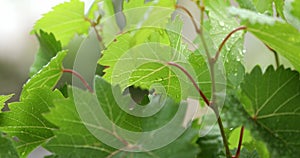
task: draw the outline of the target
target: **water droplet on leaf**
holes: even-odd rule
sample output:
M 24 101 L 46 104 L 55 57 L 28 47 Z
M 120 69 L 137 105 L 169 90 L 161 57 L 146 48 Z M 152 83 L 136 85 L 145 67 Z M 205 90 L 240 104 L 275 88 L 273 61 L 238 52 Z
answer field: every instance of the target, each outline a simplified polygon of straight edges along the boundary
M 225 23 L 222 21 L 219 22 L 220 26 L 225 26 Z

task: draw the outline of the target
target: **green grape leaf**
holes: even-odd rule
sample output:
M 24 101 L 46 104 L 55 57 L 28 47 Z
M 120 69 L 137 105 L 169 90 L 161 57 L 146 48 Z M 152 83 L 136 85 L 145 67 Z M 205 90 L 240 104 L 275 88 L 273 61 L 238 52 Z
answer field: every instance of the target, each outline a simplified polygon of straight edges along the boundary
M 145 6 L 145 1 L 140 1 L 135 0 L 131 1 L 126 1 L 128 2 L 124 1 L 123 4 L 124 11 L 125 10 L 127 10 L 140 7 Z
M 148 89 L 155 83 L 159 83 L 163 85 L 169 95 L 177 101 L 180 101 L 180 97 L 185 97 L 178 95 L 185 91 L 184 89 L 180 89 L 180 79 L 184 74 L 181 72 L 177 75 L 164 63 L 174 60 L 179 60 L 179 64 L 184 67 L 185 66 L 189 67 L 190 73 L 199 74 L 195 78 L 204 93 L 209 97 L 211 89 L 210 74 L 203 56 L 199 54 L 196 55 L 190 52 L 182 42 L 181 35 L 182 23 L 179 18 L 175 18 L 175 20 L 168 23 L 166 30 L 154 29 L 141 29 L 133 35 L 129 34 L 124 34 L 120 36 L 112 43 L 108 47 L 103 53 L 103 57 L 97 62 L 102 65 L 109 66 L 109 68 L 105 70 L 104 78 L 108 81 L 114 84 L 120 84 L 121 88 L 123 89 L 131 85 L 140 86 L 141 88 Z M 155 52 L 167 52 L 169 51 L 150 44 L 153 42 L 158 42 L 162 44 L 165 43 L 176 52 L 171 55 L 164 53 L 155 54 Z M 142 62 L 142 59 L 149 62 L 138 67 L 135 66 Z M 151 62 L 152 58 L 156 58 L 157 63 Z M 217 84 L 222 86 L 225 84 L 219 81 Z M 128 84 L 124 84 L 127 77 L 129 81 Z M 194 90 L 194 87 L 191 87 L 188 91 Z M 120 75 L 116 74 L 116 71 L 122 74 Z M 133 49 L 137 49 L 137 51 L 131 50 Z M 140 46 L 140 49 L 136 48 Z M 150 50 L 147 52 L 144 50 Z M 191 94 L 190 92 L 185 94 Z
M 215 157 L 221 158 L 225 158 L 225 154 L 224 147 L 222 142 L 222 138 L 220 134 L 220 132 L 216 124 L 214 125 L 213 125 L 209 132 L 205 135 L 198 138 L 197 143 L 200 149 L 200 154 L 199 152 L 198 157 L 203 158 L 201 157 L 210 158 L 217 158 Z
M 253 2 L 253 0 L 236 0 L 236 1 L 242 9 L 243 8 L 250 10 L 255 11 L 256 11 L 256 8 Z
M 52 101 L 55 99 L 63 98 L 59 91 L 54 91 L 53 93 L 50 89 L 44 88 L 36 88 L 29 90 L 28 97 L 21 102 L 17 102 L 9 104 L 10 111 L 0 113 L 0 130 L 6 133 L 10 137 L 14 140 L 14 144 L 18 152 L 21 157 L 25 157 L 34 149 L 38 146 L 47 141 L 54 136 L 52 130 L 57 127 L 50 123 L 43 117 L 42 118 L 42 113 L 49 112 L 49 109 L 52 105 Z
M 269 15 L 273 15 L 273 4 L 274 2 L 277 14 L 278 15 L 284 19 L 285 18 L 283 13 L 283 9 L 284 1 L 280 0 L 267 0 L 263 1 L 257 0 L 236 0 L 241 8 L 242 8 L 257 12 Z
M 136 105 L 132 105 L 132 101 L 129 95 L 121 96 L 117 96 L 122 94 L 119 87 L 111 87 L 107 82 L 97 76 L 95 82 L 95 87 L 97 96 L 100 106 L 102 106 L 106 114 L 109 114 L 110 120 L 113 120 L 115 124 L 124 129 L 135 131 L 147 131 L 156 129 L 165 125 L 170 121 L 174 120 L 175 114 L 182 112 L 185 114 L 184 110 L 180 108 L 185 105 L 179 105 L 170 99 L 167 99 L 160 111 L 154 115 L 147 117 L 138 117 L 130 115 L 125 112 L 120 108 L 120 104 L 124 104 L 123 107 L 131 109 L 132 107 L 134 110 Z M 193 144 L 192 140 L 196 137 L 198 125 L 194 124 L 194 127 L 191 127 L 184 132 L 183 135 L 173 142 L 162 148 L 154 150 L 149 152 L 141 153 L 136 153 L 137 157 L 153 157 L 154 154 L 157 157 L 168 157 L 176 155 L 179 157 L 187 153 L 192 156 L 186 156 L 191 157 L 196 155 L 198 151 L 197 147 Z M 160 102 L 157 101 L 154 95 L 150 102 L 147 106 L 154 107 L 158 107 Z M 114 132 L 125 138 L 132 136 L 124 134 L 122 132 L 118 132 L 114 126 L 109 128 L 116 131 Z M 128 155 L 129 158 L 131 155 L 135 155 L 135 153 L 130 153 L 122 152 L 117 155 Z M 105 120 L 101 118 L 97 120 L 100 122 Z M 154 130 L 153 134 L 153 135 L 157 134 Z M 167 134 L 171 135 L 169 130 Z M 186 145 L 177 145 L 182 143 Z M 106 92 L 104 96 L 103 97 L 103 92 Z M 176 133 L 175 130 L 171 132 Z M 146 140 L 149 141 L 154 141 L 152 140 Z
M 240 26 L 239 24 L 233 16 L 232 18 L 229 14 L 225 14 L 228 12 L 226 8 L 230 6 L 229 0 L 228 2 L 226 2 L 222 0 L 209 0 L 205 2 L 206 8 L 208 12 L 209 20 L 207 24 L 208 26 L 205 27 L 209 33 L 210 40 L 213 41 L 213 46 L 214 48 L 210 50 L 216 50 L 217 47 L 221 44 L 224 39 L 231 31 Z M 225 59 L 232 61 L 241 60 L 243 59 L 243 31 L 235 33 L 228 41 L 227 41 L 221 54 L 224 58 Z M 210 52 L 212 55 L 216 53 L 214 52 Z
M 184 91 L 193 91 L 194 88 L 185 87 L 180 83 L 187 84 L 190 82 L 184 79 L 184 74 L 174 67 L 168 67 L 166 63 L 172 61 L 177 62 L 184 67 L 191 67 L 188 63 L 188 59 L 185 58 L 191 53 L 182 42 L 180 32 L 183 23 L 177 18 L 173 21 L 169 22 L 166 29 L 144 28 L 134 32 L 123 34 L 117 37 L 115 41 L 110 44 L 103 52 L 103 57 L 97 62 L 101 65 L 108 66 L 109 68 L 105 70 L 104 78 L 112 84 L 119 84 L 122 90 L 131 85 L 142 87 L 144 89 L 150 89 L 154 83 L 160 83 L 164 87 L 167 94 L 177 101 L 182 100 L 179 98 L 185 98 L 188 93 L 184 93 Z M 180 86 L 185 88 L 181 89 L 180 90 Z
M 115 101 L 114 94 L 114 92 L 110 84 L 105 81 L 101 78 L 100 77 L 96 77 L 95 82 L 95 89 L 97 96 L 99 104 L 102 107 L 105 114 L 109 114 L 109 119 L 113 121 L 115 124 L 124 129 L 130 130 L 133 131 L 141 131 L 140 122 L 140 120 L 136 117 L 125 112 L 120 108 L 117 101 Z M 122 99 L 122 103 L 127 104 L 127 99 Z M 121 94 L 121 92 L 117 86 L 117 93 Z M 105 96 L 102 92 L 106 92 Z
M 126 1 L 122 2 L 124 3 L 123 5 L 124 11 L 127 10 L 140 7 L 149 6 L 165 7 L 170 8 L 175 8 L 176 1 L 174 0 L 169 0 L 165 1 L 165 0 L 152 1 L 144 2 L 146 1 L 132 0 L 130 1 Z
M 129 130 L 134 131 L 149 130 L 158 125 L 163 125 L 174 116 L 169 116 L 179 107 L 178 103 L 175 107 L 175 103 L 171 101 L 167 101 L 161 112 L 154 117 L 144 118 L 134 116 L 128 114 L 121 109 L 114 97 L 122 94 L 120 88 L 117 86 L 113 87 L 108 83 L 99 77 L 96 77 L 95 82 L 95 94 L 90 93 L 76 88 L 69 89 L 70 98 L 55 101 L 55 107 L 51 109 L 51 113 L 45 114 L 46 119 L 60 127 L 59 130 L 54 131 L 56 137 L 50 140 L 44 147 L 55 154 L 56 157 L 72 157 L 76 156 L 83 157 L 89 152 L 89 156 L 106 157 L 150 157 L 169 157 L 173 156 L 177 157 L 181 157 L 185 155 L 188 157 L 194 157 L 199 152 L 193 141 L 198 133 L 197 129 L 199 126 L 195 124 L 186 130 L 182 136 L 170 144 L 160 149 L 156 149 L 152 151 L 144 152 L 130 152 L 112 148 L 100 141 L 108 136 L 109 141 L 113 142 L 117 141 L 126 146 L 127 143 L 123 144 L 130 135 L 122 135 L 116 126 Z M 122 97 L 122 103 L 126 105 L 125 107 L 130 106 L 130 98 L 129 94 Z M 110 125 L 105 120 L 105 115 L 106 115 L 109 119 L 115 123 Z M 98 102 L 105 113 L 101 114 L 98 109 Z
M 52 58 L 50 62 L 41 69 L 38 73 L 34 75 L 24 84 L 22 92 L 20 98 L 21 101 L 25 100 L 26 98 L 29 94 L 30 89 L 44 87 L 46 87 L 50 89 L 54 88 L 54 87 L 62 75 L 63 71 L 62 70 L 62 62 L 64 58 L 66 55 L 66 51 L 61 51 L 54 57 Z
M 190 54 L 188 59 L 190 64 L 193 66 L 193 70 L 195 71 L 197 79 L 196 77 L 197 84 L 199 85 L 199 86 L 201 90 L 205 95 L 208 98 L 210 98 L 211 94 L 211 83 L 210 72 L 206 62 L 203 56 L 199 54 L 193 53 L 194 54 Z
M 109 17 L 114 15 L 115 14 L 113 1 L 109 0 L 104 0 L 103 8 L 105 17 Z
M 162 1 L 164 0 L 152 1 L 147 2 L 134 0 L 135 1 L 115 1 L 114 3 L 110 0 L 105 0 L 103 8 L 105 13 L 103 18 L 101 21 L 101 25 L 103 25 L 103 30 L 107 31 L 104 31 L 102 36 L 106 45 L 111 43 L 120 32 L 126 32 L 130 31 L 133 33 L 135 32 L 132 30 L 137 30 L 145 28 L 164 28 L 171 16 L 174 11 L 175 7 L 175 0 Z M 147 34 L 146 36 L 141 36 L 147 38 Z
M 129 10 L 133 10 L 138 12 L 136 15 L 132 14 L 128 14 L 131 15 L 127 17 L 131 17 L 126 19 L 129 24 L 139 24 L 144 23 L 147 27 L 147 23 L 157 23 L 158 19 L 160 24 L 164 24 L 168 22 L 168 18 L 172 17 L 171 16 L 172 11 L 173 12 L 175 8 L 176 0 L 170 0 L 164 1 L 166 0 L 148 1 L 149 2 L 143 1 L 134 0 L 130 1 L 123 1 L 123 12 L 126 14 Z M 145 15 L 145 18 L 144 16 L 140 15 Z M 161 10 L 161 12 L 158 11 Z M 143 9 L 138 9 L 141 8 Z M 170 16 L 165 16 L 168 15 Z M 161 18 L 156 18 L 159 17 Z
M 229 10 L 230 13 L 234 15 L 238 15 L 241 19 L 245 21 L 245 25 L 247 26 L 247 30 L 253 34 L 263 42 L 269 46 L 273 49 L 278 53 L 290 61 L 293 66 L 300 72 L 300 53 L 297 52 L 300 50 L 300 32 L 292 26 L 282 21 L 275 20 L 275 18 L 264 15 L 260 15 L 255 13 L 248 10 L 235 8 L 231 7 Z
M 276 71 L 271 65 L 264 74 L 258 66 L 251 71 L 251 73 L 245 76 L 245 79 L 241 86 L 243 93 L 251 102 L 242 100 L 245 108 L 248 112 L 251 118 L 248 122 L 252 123 L 256 134 L 258 133 L 268 146 L 270 151 L 271 157 L 297 157 L 299 154 L 300 145 L 298 141 L 300 137 L 299 133 L 300 131 L 300 127 L 297 122 L 300 118 L 299 112 L 300 94 L 300 85 L 299 74 L 297 71 L 293 71 L 289 69 L 285 69 L 281 66 Z
M 273 0 L 263 0 L 265 1 L 257 0 L 252 0 L 254 5 L 255 5 L 257 11 L 261 13 L 269 15 L 273 15 L 273 5 L 272 7 Z
M 242 150 L 241 148 L 240 155 L 239 157 L 242 158 L 262 158 L 261 156 L 258 155 L 257 151 L 253 150 L 255 151 L 249 151 L 248 149 L 244 148 Z M 234 153 L 236 153 L 236 150 L 234 150 Z M 266 158 L 268 157 L 262 157 L 265 158 Z
M 14 94 L 10 94 L 8 95 L 0 95 L 0 106 L 3 106 L 5 102 L 11 98 Z
M 196 155 L 200 152 L 195 142 L 195 140 L 198 136 L 199 127 L 198 126 L 195 120 L 194 125 L 195 123 L 195 127 L 190 127 L 176 140 L 170 144 L 162 148 L 151 151 L 158 157 L 164 158 L 168 157 L 181 158 L 183 157 L 190 158 L 196 157 Z M 138 154 L 137 153 L 138 157 L 144 158 L 145 157 L 152 158 L 153 156 L 148 155 L 148 156 L 145 154 Z
M 39 39 L 40 48 L 37 54 L 36 55 L 35 60 L 33 64 L 30 69 L 30 76 L 32 76 L 38 72 L 41 68 L 49 62 L 51 58 L 55 56 L 58 52 L 62 50 L 62 47 L 60 42 L 56 40 L 53 34 L 51 33 L 49 34 L 41 30 L 39 34 L 37 34 L 38 41 Z
M 284 12 L 284 1 L 280 0 L 274 0 L 274 2 L 276 9 L 277 15 L 278 15 L 283 19 L 285 19 Z
M 79 1 L 80 0 L 71 0 L 70 2 L 66 2 L 62 4 L 55 6 L 51 12 L 45 14 L 41 19 L 37 21 L 34 27 L 34 31 L 38 31 L 41 29 L 45 31 L 46 32 L 50 32 L 54 34 L 57 40 L 61 41 L 62 45 L 66 46 L 76 33 L 79 34 L 83 34 L 87 33 L 90 25 L 85 19 L 84 10 L 84 3 Z
M 229 131 L 227 135 L 229 144 L 229 146 L 233 155 L 235 155 L 237 146 L 238 146 L 238 142 L 240 134 L 240 127 L 245 125 L 245 129 L 243 138 L 242 149 L 240 157 L 252 157 L 250 156 L 267 158 L 271 156 L 269 156 L 269 152 L 266 146 L 266 144 L 256 137 L 252 136 L 252 132 L 254 131 L 249 131 L 248 128 L 251 129 L 251 127 L 248 122 L 248 121 L 252 119 L 250 117 L 247 113 L 241 102 L 238 98 L 238 96 L 240 96 L 239 92 L 235 92 L 237 91 L 232 89 L 227 92 L 226 99 L 225 103 L 222 109 L 221 117 L 223 121 L 224 127 Z
M 300 6 L 300 2 L 296 0 L 286 0 L 284 3 L 284 14 L 288 22 L 300 31 L 300 9 L 299 11 Z
M 244 131 L 241 149 L 242 149 L 240 157 L 256 157 L 269 158 L 269 153 L 267 148 L 265 144 L 261 141 L 257 140 L 253 138 L 250 131 L 246 129 L 244 129 Z M 230 149 L 233 150 L 235 150 L 234 153 L 236 153 L 236 151 L 239 142 L 240 134 L 241 127 L 237 128 L 232 131 L 231 132 L 228 140 Z
M 19 157 L 17 152 L 15 148 L 12 143 L 12 140 L 8 138 L 7 139 L 7 135 L 3 133 L 2 134 L 0 130 L 0 157 L 8 157 L 17 158 Z M 8 95 L 0 95 L 0 106 L 1 106 L 14 95 L 12 94 Z M 1 123 L 1 119 L 0 121 Z
M 19 158 L 18 152 L 17 151 L 13 145 L 12 140 L 8 138 L 6 134 L 0 132 L 0 156 L 1 158 L 4 157 L 15 158 Z
M 90 132 L 86 127 L 85 123 L 81 119 L 78 113 L 74 102 L 72 98 L 66 98 L 68 99 L 58 100 L 54 103 L 56 107 L 49 109 L 52 111 L 44 115 L 46 119 L 53 123 L 59 127 L 59 129 L 54 131 L 55 137 L 48 142 L 43 146 L 48 150 L 58 157 L 66 158 L 70 157 L 83 157 L 87 156 L 94 157 L 105 157 L 115 149 L 109 147 L 102 143 L 94 136 Z
M 103 44 L 104 42 L 105 46 L 109 45 L 110 42 L 112 42 L 117 34 L 122 31 L 123 28 L 120 28 L 119 25 L 120 23 L 125 24 L 124 17 L 124 15 L 120 12 L 117 13 L 117 15 L 115 13 L 114 4 L 112 0 L 104 0 L 101 9 L 104 12 L 100 15 L 103 15 L 100 21 L 100 25 L 102 25 L 104 31 L 103 31 L 102 35 L 103 39 Z M 117 18 L 116 16 L 121 16 L 121 20 L 120 18 L 117 22 Z M 118 5 L 121 5 L 121 0 L 119 1 L 117 1 Z
M 209 0 L 204 2 L 208 11 L 209 20 L 205 22 L 205 27 L 204 33 L 207 32 L 207 36 L 206 41 L 207 45 L 208 45 L 211 56 L 214 56 L 219 46 L 227 35 L 233 30 L 239 27 L 240 25 L 235 18 L 229 15 L 227 9 L 230 5 L 229 1 L 217 0 Z M 224 63 L 218 62 L 216 67 L 224 67 L 226 72 L 227 84 L 228 88 L 233 88 L 237 86 L 240 81 L 241 83 L 242 77 L 244 72 L 242 63 L 244 56 L 244 35 L 243 31 L 238 31 L 231 36 L 225 44 L 223 48 L 220 53 L 220 60 Z M 225 79 L 225 75 L 219 74 L 223 69 L 219 70 L 215 68 L 216 77 L 216 81 L 219 85 L 216 86 L 220 89 L 224 89 L 224 85 L 222 86 L 221 84 L 226 84 Z M 201 51 L 202 55 L 204 50 Z

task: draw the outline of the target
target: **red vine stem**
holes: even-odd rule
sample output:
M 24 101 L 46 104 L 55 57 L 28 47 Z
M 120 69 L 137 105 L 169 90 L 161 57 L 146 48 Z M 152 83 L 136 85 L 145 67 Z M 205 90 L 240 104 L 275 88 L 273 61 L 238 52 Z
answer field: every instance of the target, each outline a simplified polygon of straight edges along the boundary
M 277 68 L 280 66 L 279 57 L 277 52 L 269 46 L 266 44 L 264 45 L 271 51 L 272 51 L 275 57 L 275 60 Z
M 197 24 L 193 16 L 189 10 L 183 6 L 179 5 L 175 5 L 175 8 L 180 9 L 187 13 L 190 18 L 191 19 L 196 32 L 197 32 L 198 35 L 200 35 L 201 40 L 203 44 L 204 49 L 206 54 L 210 61 L 211 56 L 210 58 L 210 56 L 207 45 L 204 39 L 204 36 L 202 34 L 202 28 L 201 30 L 202 26 L 204 17 L 204 11 L 205 7 L 203 6 L 200 7 L 201 11 L 200 24 L 200 30 L 197 26 Z
M 214 65 L 214 64 L 218 59 L 222 49 L 227 41 L 228 41 L 231 36 L 238 31 L 242 30 L 246 30 L 248 28 L 245 26 L 241 26 L 231 31 L 224 39 L 220 45 L 216 53 L 214 58 L 211 59 L 211 63 L 210 64 Z M 235 156 L 232 156 L 232 158 L 237 158 L 239 157 L 241 148 L 243 135 L 244 131 L 244 126 L 242 126 L 240 134 L 240 136 L 237 152 Z M 221 131 L 223 127 L 222 126 L 222 121 L 218 119 L 219 124 Z M 230 152 L 227 147 L 226 149 L 226 153 L 230 153 Z M 224 143 L 228 144 L 227 140 L 225 140 L 223 139 Z M 223 138 L 225 137 L 226 137 L 224 134 Z M 211 66 L 212 68 L 214 67 L 212 66 Z M 221 134 L 223 134 L 222 131 Z
M 231 158 L 239 158 L 240 153 L 242 144 L 243 137 L 244 131 L 244 126 L 242 126 L 240 132 L 240 136 L 237 150 L 236 155 Z
M 63 72 L 66 73 L 70 73 L 75 76 L 79 78 L 86 88 L 92 93 L 93 93 L 93 89 L 92 89 L 84 78 L 77 72 L 71 69 L 63 69 Z
M 180 9 L 187 13 L 190 18 L 191 19 L 197 33 L 200 34 L 201 32 L 201 31 L 197 26 L 197 24 L 192 14 L 188 9 L 183 6 L 179 5 L 175 5 L 176 10 L 177 9 Z
M 224 129 L 222 121 L 219 115 L 218 107 L 215 104 L 216 97 L 215 95 L 216 87 L 215 89 L 214 66 L 216 61 L 217 61 L 221 51 L 225 44 L 232 35 L 236 32 L 240 30 L 245 30 L 246 28 L 247 27 L 243 26 L 237 28 L 229 33 L 222 42 L 219 47 L 219 48 L 216 53 L 215 57 L 211 57 L 202 32 L 202 28 L 204 16 L 205 5 L 201 6 L 200 7 L 201 12 L 200 23 L 200 29 L 198 28 L 194 18 L 188 9 L 187 10 L 184 6 L 176 5 L 176 8 L 181 9 L 186 12 L 192 21 L 195 29 L 198 34 L 200 37 L 206 54 L 209 62 L 212 84 L 212 101 L 210 102 L 200 89 L 196 83 L 190 75 L 184 68 L 177 64 L 172 62 L 170 62 L 167 64 L 175 66 L 185 73 L 192 82 L 194 86 L 197 90 L 208 106 L 212 108 L 216 115 L 218 123 L 223 140 L 224 146 L 225 146 L 226 156 L 227 158 L 231 158 L 232 157 L 230 152 L 228 143 Z
M 84 17 L 85 21 L 89 22 L 91 26 L 94 30 L 96 34 L 97 38 L 101 45 L 102 49 L 106 48 L 105 47 L 103 43 L 103 40 L 99 33 L 99 32 L 96 27 L 97 26 L 99 22 L 101 17 L 99 15 L 99 19 L 98 17 L 97 22 L 93 22 L 93 21 L 86 17 Z
M 102 42 L 102 38 L 99 34 L 97 29 L 96 28 L 97 23 L 93 22 L 93 21 L 86 17 L 85 18 L 84 17 L 85 21 L 89 22 L 90 24 L 93 28 L 97 34 L 97 39 L 98 37 L 99 42 Z
M 176 63 L 172 62 L 168 62 L 167 64 L 173 66 L 174 66 L 180 69 L 189 79 L 193 84 L 193 85 L 196 89 L 205 102 L 209 107 L 210 103 L 210 102 L 203 92 L 202 92 L 200 88 L 197 84 L 193 78 L 183 67 Z
M 167 64 L 173 66 L 174 66 L 180 69 L 189 79 L 193 84 L 193 85 L 196 89 L 207 105 L 208 106 L 213 110 L 217 118 L 217 120 L 221 133 L 223 139 L 224 147 L 225 145 L 226 154 L 228 158 L 231 157 L 230 151 L 228 146 L 228 142 L 226 138 L 226 136 L 223 125 L 221 118 L 219 115 L 219 113 L 218 109 L 214 104 L 209 101 L 205 95 L 201 90 L 195 81 L 192 77 L 183 67 L 176 63 L 172 62 L 168 62 Z
M 248 28 L 245 26 L 241 26 L 231 31 L 224 39 L 220 45 L 215 55 L 215 56 L 212 61 L 215 62 L 217 61 L 221 51 L 225 44 L 232 35 L 236 32 L 241 30 L 245 30 Z

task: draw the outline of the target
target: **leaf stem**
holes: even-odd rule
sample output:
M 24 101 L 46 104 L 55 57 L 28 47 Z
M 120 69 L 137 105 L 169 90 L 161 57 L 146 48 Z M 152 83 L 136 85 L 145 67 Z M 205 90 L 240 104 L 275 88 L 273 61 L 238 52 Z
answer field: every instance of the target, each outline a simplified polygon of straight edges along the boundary
M 200 88 L 197 84 L 195 80 L 193 78 L 183 67 L 176 63 L 172 62 L 168 62 L 167 64 L 173 66 L 174 66 L 181 70 L 189 79 L 192 83 L 193 85 L 196 89 L 205 102 L 209 107 L 210 103 L 210 102 L 203 92 L 202 92 Z
M 203 6 L 200 7 L 201 11 L 200 24 L 200 28 L 198 28 L 197 24 L 193 16 L 189 10 L 183 6 L 179 5 L 175 5 L 176 10 L 177 9 L 180 9 L 187 13 L 190 18 L 191 19 L 194 26 L 195 30 L 198 35 L 200 35 L 201 40 L 203 44 L 203 46 L 207 56 L 209 59 L 210 61 L 210 56 L 207 45 L 204 39 L 204 37 L 202 31 L 202 26 L 204 18 L 204 13 L 203 15 L 205 7 Z
M 196 82 L 195 81 L 191 76 L 184 68 L 177 64 L 173 62 L 168 62 L 168 65 L 170 65 L 174 66 L 178 68 L 183 72 L 184 72 L 186 76 L 190 79 L 194 86 L 197 90 L 208 106 L 212 108 L 217 118 L 218 123 L 225 148 L 227 158 L 231 158 L 232 157 L 230 151 L 228 142 L 223 125 L 222 120 L 219 115 L 219 112 L 218 107 L 216 104 L 216 99 L 215 72 L 215 64 L 221 52 L 221 51 L 225 44 L 232 35 L 236 32 L 240 30 L 245 30 L 248 28 L 245 26 L 241 26 L 231 31 L 224 39 L 220 45 L 214 57 L 211 57 L 211 56 L 204 38 L 203 29 L 202 27 L 204 19 L 204 14 L 205 8 L 204 4 L 200 6 L 199 5 L 200 12 L 201 10 L 200 24 L 200 28 L 197 27 L 197 24 L 193 16 L 189 10 L 183 6 L 177 5 L 176 6 L 177 9 L 181 9 L 186 12 L 192 21 L 194 26 L 195 30 L 200 37 L 207 57 L 208 59 L 211 78 L 212 84 L 212 101 L 209 101 L 207 98 L 200 89 Z
M 92 89 L 84 78 L 77 72 L 71 69 L 63 69 L 63 72 L 66 73 L 70 73 L 75 76 L 79 78 L 86 88 L 92 93 L 93 93 L 93 89 Z
M 244 131 L 244 126 L 242 126 L 240 132 L 240 136 L 237 150 L 236 155 L 231 158 L 239 158 L 240 153 L 242 144 L 243 137 Z
M 191 19 L 195 29 L 198 34 L 202 31 L 198 28 L 198 27 L 196 22 L 192 14 L 188 9 L 183 6 L 179 5 L 175 5 L 176 10 L 177 9 L 180 9 L 187 13 L 190 18 Z
M 103 50 L 105 47 L 105 46 L 103 42 L 103 40 L 99 33 L 99 32 L 96 27 L 99 23 L 101 17 L 99 15 L 99 19 L 98 17 L 97 22 L 94 22 L 90 19 L 86 17 L 84 19 L 88 22 L 89 22 L 91 26 L 94 30 L 96 34 L 98 40 Z
M 231 158 L 231 153 L 229 148 L 229 144 L 225 133 L 224 126 L 223 126 L 221 117 L 219 116 L 217 119 L 219 127 L 223 142 L 225 148 L 226 156 L 227 158 Z
M 216 53 L 214 59 L 213 57 L 213 62 L 216 62 L 217 61 L 221 51 L 225 44 L 232 35 L 238 31 L 242 30 L 246 30 L 248 28 L 245 26 L 241 26 L 231 31 L 224 39 L 220 45 Z
M 265 44 L 265 45 L 269 50 L 273 52 L 275 59 L 277 69 L 280 65 L 278 53 L 273 49 L 269 46 Z
M 198 6 L 200 10 L 200 15 L 201 13 L 200 18 L 200 30 L 202 30 L 203 25 L 204 21 L 204 17 L 205 7 L 204 1 L 202 1 L 202 6 L 200 3 Z
M 216 114 L 218 124 L 222 138 L 223 143 L 225 148 L 226 156 L 228 158 L 232 158 L 231 153 L 229 147 L 229 145 L 226 135 L 222 121 L 221 117 L 219 115 L 219 111 L 217 106 L 214 105 L 216 104 L 212 104 L 210 107 L 214 110 L 215 116 Z
M 203 28 L 202 27 L 204 19 L 204 16 L 205 6 L 203 5 L 199 7 L 201 12 L 200 23 L 200 28 L 198 28 L 196 23 L 192 15 L 189 11 L 189 10 L 182 6 L 176 4 L 176 8 L 182 9 L 184 11 L 188 14 L 192 21 L 195 29 L 198 35 L 199 35 L 204 48 L 204 50 L 208 59 L 211 78 L 212 84 L 212 101 L 210 102 L 200 89 L 189 73 L 182 67 L 176 63 L 170 62 L 167 64 L 175 66 L 185 73 L 192 82 L 194 86 L 197 90 L 208 106 L 212 108 L 217 118 L 217 120 L 220 130 L 222 138 L 226 153 L 226 158 L 230 158 L 232 157 L 230 152 L 227 138 L 225 132 L 223 124 L 219 114 L 218 106 L 216 106 L 216 99 L 215 74 L 214 70 L 215 66 L 214 66 L 217 60 L 222 48 L 230 37 L 231 37 L 231 35 L 240 30 L 243 30 L 247 28 L 244 26 L 238 28 L 229 33 L 225 38 L 221 44 L 217 52 L 215 57 L 212 58 L 208 49 L 203 32 Z
M 225 148 L 227 157 L 230 158 L 231 158 L 231 154 L 229 149 L 228 140 L 227 140 L 223 124 L 220 116 L 219 115 L 218 107 L 215 106 L 215 104 L 212 104 L 201 90 L 199 86 L 198 86 L 196 82 L 193 78 L 183 67 L 176 63 L 172 62 L 168 62 L 167 64 L 173 66 L 174 66 L 181 70 L 189 79 L 193 84 L 193 85 L 196 89 L 207 105 L 208 106 L 213 110 L 217 118 L 217 121 L 220 129 L 221 135 L 223 139 L 222 138 Z

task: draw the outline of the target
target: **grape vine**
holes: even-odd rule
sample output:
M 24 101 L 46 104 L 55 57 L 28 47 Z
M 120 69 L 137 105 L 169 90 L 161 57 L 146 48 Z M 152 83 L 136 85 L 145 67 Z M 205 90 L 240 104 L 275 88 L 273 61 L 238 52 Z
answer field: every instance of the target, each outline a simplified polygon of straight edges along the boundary
M 40 46 L 30 70 L 28 81 L 23 86 L 19 101 L 8 102 L 14 94 L 0 95 L 0 104 L 9 107 L 9 111 L 1 111 L 0 116 L 0 157 L 28 157 L 37 147 L 42 147 L 51 153 L 48 157 L 104 157 L 108 158 L 125 157 L 149 158 L 184 157 L 190 158 L 199 157 L 241 158 L 296 157 L 300 154 L 300 127 L 296 124 L 300 117 L 300 29 L 300 0 L 268 0 L 264 1 L 250 0 L 245 1 L 239 0 L 228 1 L 220 0 L 192 0 L 188 1 L 174 0 L 131 0 L 127 1 L 95 0 L 86 12 L 84 8 L 85 3 L 79 0 L 71 0 L 56 6 L 36 22 L 31 33 L 36 35 Z M 273 53 L 275 64 L 268 66 L 265 70 L 258 65 L 248 71 L 244 62 L 244 47 L 246 33 L 254 35 L 258 39 Z M 292 67 L 285 65 L 284 60 L 288 61 Z

